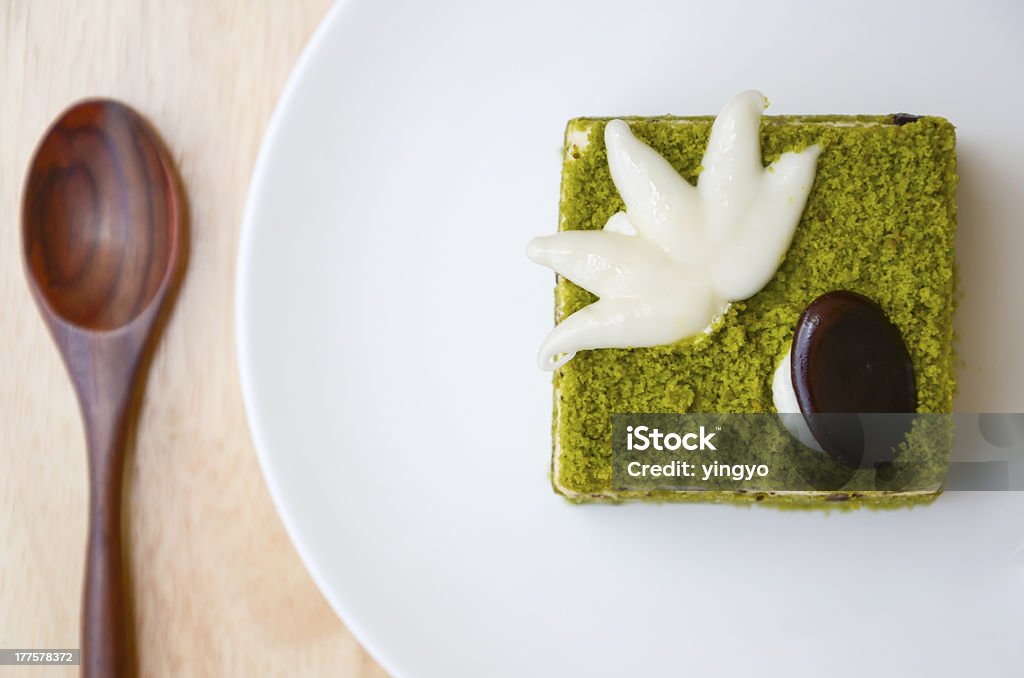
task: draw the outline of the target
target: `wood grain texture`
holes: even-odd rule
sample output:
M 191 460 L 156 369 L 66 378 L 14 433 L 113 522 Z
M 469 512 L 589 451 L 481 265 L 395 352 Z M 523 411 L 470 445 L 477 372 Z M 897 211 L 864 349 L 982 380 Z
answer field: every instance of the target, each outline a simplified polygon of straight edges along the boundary
M 236 248 L 249 177 L 269 115 L 297 56 L 329 5 L 328 0 L 289 2 L 186 0 L 170 3 L 100 0 L 11 0 L 0 5 L 0 207 L 0 344 L 5 372 L 0 380 L 0 647 L 77 647 L 87 506 L 85 439 L 74 394 L 57 351 L 29 293 L 21 260 L 20 226 L 21 194 L 30 155 L 50 122 L 72 101 L 105 95 L 125 101 L 153 122 L 173 155 L 188 195 L 190 230 L 188 271 L 152 363 L 133 449 L 129 452 L 126 491 L 127 587 L 134 616 L 136 653 L 143 676 L 384 676 L 332 613 L 299 561 L 269 500 L 248 434 L 238 385 L 233 332 L 233 282 Z M 48 667 L 0 667 L 0 675 L 35 676 L 75 675 L 77 671 Z
M 87 331 L 117 329 L 131 322 L 151 304 L 170 268 L 178 240 L 184 229 L 183 200 L 166 151 L 155 132 L 134 111 L 116 101 L 93 99 L 79 102 L 62 113 L 41 142 L 27 172 L 22 203 L 23 244 L 28 271 L 43 296 L 46 310 Z

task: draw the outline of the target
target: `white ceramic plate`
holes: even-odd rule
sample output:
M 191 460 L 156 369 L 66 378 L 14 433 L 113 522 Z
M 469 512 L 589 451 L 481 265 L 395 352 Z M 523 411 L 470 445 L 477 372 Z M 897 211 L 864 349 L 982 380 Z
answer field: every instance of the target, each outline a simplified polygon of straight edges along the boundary
M 526 239 L 556 229 L 562 125 L 578 114 L 711 114 L 739 90 L 757 86 L 774 102 L 771 113 L 910 111 L 943 114 L 959 127 L 961 166 L 959 255 L 965 295 L 958 318 L 963 358 L 959 410 L 1024 411 L 1024 327 L 1020 310 L 1024 159 L 1022 11 L 1018 3 L 801 3 L 575 2 L 352 2 L 334 7 L 297 66 L 271 124 L 252 183 L 239 258 L 237 314 L 240 369 L 251 429 L 270 490 L 297 550 L 334 609 L 387 669 L 402 676 L 683 675 L 922 674 L 1021 675 L 1024 658 L 1018 644 L 1024 598 L 1024 497 L 1019 493 L 948 493 L 932 506 L 894 512 L 810 513 L 703 505 L 572 506 L 553 494 L 549 485 L 550 381 L 534 364 L 535 352 L 551 321 L 551 275 L 524 258 Z

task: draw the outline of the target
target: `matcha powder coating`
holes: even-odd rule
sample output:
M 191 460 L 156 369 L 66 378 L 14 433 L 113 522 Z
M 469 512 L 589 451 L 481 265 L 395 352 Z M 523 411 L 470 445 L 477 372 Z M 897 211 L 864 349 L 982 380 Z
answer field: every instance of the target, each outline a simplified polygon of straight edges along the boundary
M 784 152 L 819 144 L 821 151 L 815 181 L 791 245 L 776 275 L 757 295 L 731 305 L 711 333 L 659 348 L 585 350 L 555 372 L 556 485 L 576 500 L 617 498 L 611 490 L 611 420 L 614 413 L 711 412 L 774 412 L 770 380 L 781 356 L 789 349 L 796 320 L 809 302 L 825 292 L 845 288 L 875 300 L 900 330 L 909 349 L 917 380 L 920 412 L 950 412 L 956 386 L 952 345 L 956 170 L 954 126 L 942 118 L 926 117 L 902 126 L 893 124 L 890 116 L 764 117 L 760 129 L 765 165 Z M 609 174 L 603 136 L 606 119 L 582 118 L 569 121 L 566 140 L 586 138 L 589 143 L 569 146 L 563 169 L 560 230 L 601 229 L 610 216 L 624 207 Z M 690 182 L 696 181 L 713 118 L 626 118 L 635 135 L 658 151 Z M 557 321 L 595 301 L 594 295 L 560 277 L 555 289 Z M 753 499 L 750 495 L 666 492 L 653 498 L 668 500 Z

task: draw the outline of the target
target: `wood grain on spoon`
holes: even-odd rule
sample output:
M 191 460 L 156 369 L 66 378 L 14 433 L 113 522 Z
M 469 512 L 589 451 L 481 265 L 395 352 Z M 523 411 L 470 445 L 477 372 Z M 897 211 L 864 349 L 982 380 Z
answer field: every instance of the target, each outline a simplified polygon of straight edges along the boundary
M 133 673 L 123 579 L 121 511 L 125 451 L 141 395 L 144 370 L 184 264 L 184 202 L 171 161 L 158 137 L 136 112 L 112 100 L 91 100 L 76 104 L 63 113 L 46 133 L 31 162 L 23 200 L 23 249 L 30 287 L 64 359 L 80 403 L 86 435 L 90 489 L 90 511 L 82 617 L 82 667 L 85 676 L 118 676 Z

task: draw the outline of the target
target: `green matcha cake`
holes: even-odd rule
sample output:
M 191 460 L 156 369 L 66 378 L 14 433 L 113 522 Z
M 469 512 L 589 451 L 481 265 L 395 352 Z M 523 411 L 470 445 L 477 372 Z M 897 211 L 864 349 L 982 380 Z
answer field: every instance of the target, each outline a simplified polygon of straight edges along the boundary
M 811 301 L 833 290 L 847 290 L 874 301 L 903 337 L 916 380 L 916 412 L 950 413 L 956 385 L 953 348 L 955 203 L 956 165 L 954 127 L 943 118 L 896 115 L 819 116 L 766 116 L 758 120 L 762 166 L 813 147 L 819 153 L 802 212 L 798 204 L 788 245 L 764 285 L 748 296 L 739 291 L 705 330 L 671 342 L 630 343 L 628 338 L 593 348 L 582 339 L 565 363 L 552 361 L 554 390 L 552 482 L 555 491 L 576 502 L 640 499 L 667 501 L 744 501 L 801 505 L 841 501 L 846 505 L 891 505 L 930 500 L 940 488 L 914 492 L 872 491 L 847 494 L 824 491 L 785 492 L 715 491 L 620 491 L 612 483 L 612 423 L 614 414 L 695 412 L 774 413 L 772 376 L 793 340 L 794 328 Z M 626 206 L 610 170 L 605 137 L 610 118 L 573 118 L 566 127 L 558 232 L 610 230 Z M 702 165 L 715 117 L 622 117 L 636 139 L 653 149 L 691 186 L 708 167 Z M 631 293 L 596 280 L 599 296 L 570 281 L 571 266 L 556 269 L 555 324 L 614 293 L 628 299 Z M 616 319 L 650 317 L 649 309 L 634 314 L 624 302 Z M 713 263 L 720 254 L 702 239 L 703 257 Z

